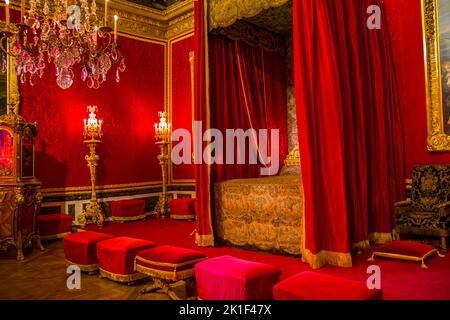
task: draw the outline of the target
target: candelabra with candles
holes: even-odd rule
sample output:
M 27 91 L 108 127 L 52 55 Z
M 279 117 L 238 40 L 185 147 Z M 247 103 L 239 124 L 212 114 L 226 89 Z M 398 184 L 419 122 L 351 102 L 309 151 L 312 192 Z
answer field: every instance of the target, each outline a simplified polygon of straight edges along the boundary
M 117 42 L 117 24 L 118 16 L 114 15 L 114 30 L 108 26 L 108 0 L 104 0 L 104 7 L 103 22 L 97 15 L 97 9 L 96 0 L 53 0 L 21 0 L 20 21 L 10 21 L 10 0 L 5 0 L 5 29 L 0 31 L 0 55 L 4 61 L 7 55 L 14 57 L 18 77 L 23 84 L 26 80 L 33 86 L 38 78 L 42 78 L 47 64 L 53 63 L 55 67 L 56 83 L 63 89 L 69 88 L 75 79 L 74 70 L 75 65 L 80 65 L 81 78 L 89 88 L 98 88 L 107 78 L 107 73 L 115 65 L 115 81 L 120 82 L 120 73 L 125 71 L 125 61 L 119 50 L 120 46 Z M 28 9 L 24 4 L 28 1 Z
M 158 145 L 160 149 L 160 153 L 158 156 L 159 164 L 161 165 L 162 173 L 162 193 L 156 206 L 153 212 L 158 216 L 166 217 L 164 216 L 169 212 L 168 206 L 167 183 L 167 167 L 169 159 L 168 149 L 171 139 L 171 124 L 167 122 L 167 112 L 159 112 L 160 123 L 156 124 L 155 122 L 155 135 L 156 145 Z
M 86 225 L 90 221 L 96 224 L 101 228 L 103 225 L 105 218 L 103 210 L 97 201 L 95 185 L 96 183 L 96 170 L 98 165 L 99 157 L 96 153 L 96 146 L 101 142 L 100 139 L 102 136 L 102 120 L 98 120 L 95 113 L 98 112 L 97 106 L 88 106 L 87 110 L 89 113 L 89 119 L 84 119 L 84 143 L 90 148 L 90 154 L 85 156 L 90 171 L 92 192 L 90 202 L 86 207 L 82 214 L 79 216 L 78 221 L 82 226 Z

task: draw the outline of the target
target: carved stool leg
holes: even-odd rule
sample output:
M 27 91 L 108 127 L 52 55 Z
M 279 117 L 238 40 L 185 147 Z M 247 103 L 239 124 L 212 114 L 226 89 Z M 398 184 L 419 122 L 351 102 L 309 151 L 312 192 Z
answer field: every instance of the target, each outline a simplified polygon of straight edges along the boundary
M 160 290 L 162 291 L 173 300 L 182 300 L 178 296 L 173 290 L 169 282 L 162 280 L 158 278 L 153 278 L 153 284 L 141 290 L 141 294 L 148 293 L 153 291 Z
M 186 293 L 187 297 L 192 297 L 195 299 L 197 295 L 197 293 L 195 277 L 190 277 L 192 278 L 185 279 L 185 283 Z
M 45 249 L 43 245 L 42 244 L 40 237 L 37 237 L 37 244 L 40 250 L 41 251 L 45 251 Z

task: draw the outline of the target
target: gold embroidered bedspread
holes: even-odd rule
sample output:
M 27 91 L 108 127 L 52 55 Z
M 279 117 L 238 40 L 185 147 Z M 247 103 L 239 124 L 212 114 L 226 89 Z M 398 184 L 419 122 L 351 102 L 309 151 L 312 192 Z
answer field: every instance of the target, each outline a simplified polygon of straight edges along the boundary
M 219 238 L 235 246 L 248 246 L 267 251 L 279 251 L 298 256 L 301 252 L 302 230 L 302 205 L 303 207 L 300 176 L 276 176 L 263 178 L 230 180 L 215 184 L 214 188 L 215 209 L 216 213 L 215 228 Z

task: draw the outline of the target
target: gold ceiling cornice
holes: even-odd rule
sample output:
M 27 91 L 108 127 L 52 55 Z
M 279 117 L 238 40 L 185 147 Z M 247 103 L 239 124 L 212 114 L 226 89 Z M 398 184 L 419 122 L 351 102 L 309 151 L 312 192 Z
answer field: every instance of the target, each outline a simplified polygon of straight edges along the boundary
M 139 37 L 162 40 L 169 40 L 181 36 L 194 30 L 194 0 L 189 0 L 181 1 L 171 6 L 166 10 L 159 10 L 148 7 L 123 0 L 110 0 L 108 4 L 108 21 L 111 26 L 113 25 L 113 14 L 119 14 L 118 29 L 119 33 L 124 33 Z M 103 18 L 104 0 L 96 0 L 98 9 L 98 16 L 101 22 Z M 20 0 L 12 0 L 11 3 L 16 9 L 20 8 Z

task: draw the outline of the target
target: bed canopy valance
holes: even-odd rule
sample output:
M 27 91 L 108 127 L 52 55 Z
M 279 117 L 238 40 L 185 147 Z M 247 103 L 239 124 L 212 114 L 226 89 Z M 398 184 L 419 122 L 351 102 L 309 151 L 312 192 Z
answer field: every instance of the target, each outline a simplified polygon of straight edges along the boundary
M 250 18 L 256 16 L 264 10 L 271 8 L 279 7 L 287 3 L 290 0 L 208 0 L 208 14 L 209 30 L 228 27 L 234 24 L 238 20 L 244 18 Z

